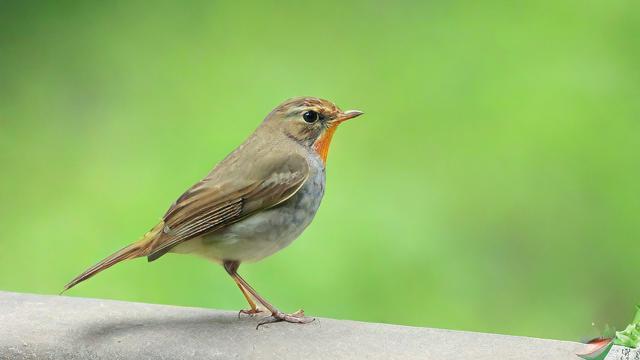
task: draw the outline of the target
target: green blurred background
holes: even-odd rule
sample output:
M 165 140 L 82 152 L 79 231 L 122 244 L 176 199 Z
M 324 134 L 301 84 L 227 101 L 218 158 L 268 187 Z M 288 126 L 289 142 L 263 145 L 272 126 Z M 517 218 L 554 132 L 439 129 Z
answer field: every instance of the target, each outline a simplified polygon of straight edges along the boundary
M 636 1 L 550 1 L 181 2 L 50 2 L 0 1 L 0 246 L 0 290 L 55 294 L 78 272 L 148 231 L 176 197 L 242 141 L 271 109 L 288 97 L 310 95 L 331 99 L 346 109 L 362 109 L 366 115 L 341 127 L 335 136 L 328 164 L 328 191 L 315 221 L 294 245 L 258 264 L 244 265 L 240 271 L 269 299 L 288 312 L 301 307 L 317 316 L 575 340 L 597 335 L 606 324 L 621 328 L 630 320 L 640 296 L 638 281 L 640 105 L 640 8 Z M 243 297 L 221 268 L 197 258 L 171 255 L 149 265 L 144 259 L 123 263 L 70 291 L 69 295 L 238 310 L 246 306 Z

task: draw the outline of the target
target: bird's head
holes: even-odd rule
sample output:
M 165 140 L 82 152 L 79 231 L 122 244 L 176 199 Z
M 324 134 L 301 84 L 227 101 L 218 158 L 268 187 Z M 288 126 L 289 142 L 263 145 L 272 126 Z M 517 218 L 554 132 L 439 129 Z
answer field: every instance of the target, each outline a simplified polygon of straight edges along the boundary
M 343 111 L 330 101 L 322 99 L 310 97 L 299 97 L 285 101 L 273 110 L 265 119 L 265 123 L 270 125 L 283 132 L 288 137 L 299 143 L 314 149 L 325 163 L 328 153 L 330 143 L 333 135 L 339 124 L 349 119 L 354 118 L 363 114 L 363 112 L 356 110 Z

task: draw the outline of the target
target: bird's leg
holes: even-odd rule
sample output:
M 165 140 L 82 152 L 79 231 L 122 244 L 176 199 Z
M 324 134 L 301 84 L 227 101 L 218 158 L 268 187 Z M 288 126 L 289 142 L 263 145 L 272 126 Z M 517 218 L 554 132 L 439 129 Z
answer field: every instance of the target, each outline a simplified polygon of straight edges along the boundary
M 314 318 L 310 318 L 304 317 L 304 310 L 299 310 L 292 314 L 285 314 L 267 301 L 240 276 L 237 272 L 237 270 L 240 264 L 236 261 L 225 261 L 223 264 L 225 269 L 238 285 L 241 289 L 247 298 L 252 297 L 258 302 L 271 312 L 271 316 L 264 319 L 259 322 L 256 329 L 265 324 L 283 321 L 294 323 L 308 323 L 315 320 Z M 248 296 L 245 292 L 246 291 L 252 296 Z
M 254 315 L 263 311 L 263 310 L 259 308 L 253 298 L 236 278 L 232 276 L 232 277 L 248 303 L 250 305 L 250 309 L 245 310 L 245 309 L 240 310 L 238 316 L 239 318 L 241 314 Z M 226 271 L 231 275 L 237 272 L 237 268 L 239 267 L 239 262 L 235 261 L 224 261 L 223 265 Z
M 246 310 L 244 309 L 240 310 L 238 314 L 238 317 L 240 317 L 240 314 L 246 314 L 252 316 L 259 313 L 263 311 L 263 310 L 258 307 L 256 303 L 252 297 L 242 285 L 234 278 L 233 278 L 242 293 L 247 301 L 251 308 Z

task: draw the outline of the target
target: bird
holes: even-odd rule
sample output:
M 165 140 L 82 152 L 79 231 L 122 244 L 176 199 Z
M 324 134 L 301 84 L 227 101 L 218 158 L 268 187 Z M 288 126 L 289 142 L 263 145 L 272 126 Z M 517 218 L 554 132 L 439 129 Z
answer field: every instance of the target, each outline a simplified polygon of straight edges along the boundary
M 270 112 L 247 139 L 221 161 L 201 180 L 186 190 L 169 208 L 158 223 L 140 239 L 116 252 L 84 271 L 64 286 L 64 292 L 121 261 L 147 256 L 149 263 L 168 253 L 192 254 L 220 264 L 235 282 L 251 308 L 239 312 L 253 316 L 264 311 L 271 313 L 258 322 L 257 327 L 273 322 L 306 323 L 314 320 L 305 316 L 302 310 L 289 314 L 282 312 L 263 297 L 238 273 L 239 264 L 256 262 L 281 250 L 297 239 L 315 217 L 325 191 L 327 158 L 331 141 L 338 126 L 345 121 L 360 116 L 364 112 L 357 110 L 343 111 L 331 101 L 314 97 L 297 97 L 286 100 Z

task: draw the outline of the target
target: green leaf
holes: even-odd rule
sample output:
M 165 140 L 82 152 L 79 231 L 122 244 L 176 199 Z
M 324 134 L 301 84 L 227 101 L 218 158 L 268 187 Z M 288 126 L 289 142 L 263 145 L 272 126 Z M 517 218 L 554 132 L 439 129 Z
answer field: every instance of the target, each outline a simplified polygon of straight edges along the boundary
M 636 348 L 640 340 L 640 324 L 636 323 L 634 324 L 630 324 L 622 331 L 617 331 L 614 340 L 614 344 L 632 348 Z

